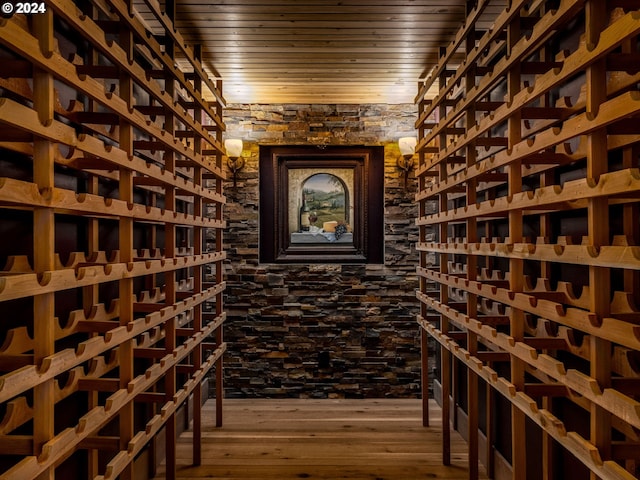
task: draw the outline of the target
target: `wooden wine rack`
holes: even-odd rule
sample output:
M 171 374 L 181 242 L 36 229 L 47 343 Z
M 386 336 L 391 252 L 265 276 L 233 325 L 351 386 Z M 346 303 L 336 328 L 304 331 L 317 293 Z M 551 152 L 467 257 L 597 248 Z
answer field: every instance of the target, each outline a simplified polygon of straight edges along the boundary
M 217 424 L 222 423 L 223 291 L 223 235 L 222 107 L 222 81 L 212 81 L 200 63 L 201 48 L 188 46 L 173 25 L 174 12 L 169 2 L 163 11 L 155 0 L 135 6 L 155 18 L 158 26 L 150 33 L 131 3 L 124 0 L 87 1 L 47 0 L 46 13 L 0 19 L 0 265 L 0 371 L 0 479 L 58 478 L 131 479 L 152 474 L 156 464 L 166 455 L 166 478 L 176 478 L 176 437 L 192 420 L 194 465 L 200 462 L 202 388 L 215 371 Z
M 491 1 L 469 2 L 467 20 L 428 77 L 419 83 L 418 202 L 421 313 L 418 320 L 423 332 L 423 378 L 425 389 L 429 381 L 427 337 L 438 341 L 436 386 L 443 406 L 443 463 L 450 464 L 450 428 L 462 428 L 469 443 L 469 478 L 477 478 L 481 462 L 491 478 L 577 478 L 632 479 L 640 477 L 640 95 L 640 1 L 595 0 L 514 1 L 496 18 L 492 30 L 479 31 L 474 22 Z M 438 81 L 438 95 L 429 101 L 425 93 Z M 455 61 L 461 50 L 466 56 L 462 63 Z M 425 401 L 425 426 L 429 420 Z

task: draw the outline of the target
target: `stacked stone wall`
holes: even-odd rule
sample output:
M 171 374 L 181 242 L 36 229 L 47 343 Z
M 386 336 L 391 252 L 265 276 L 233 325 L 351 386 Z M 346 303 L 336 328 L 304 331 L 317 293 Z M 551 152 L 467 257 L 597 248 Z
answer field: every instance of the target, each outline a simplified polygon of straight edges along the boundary
M 417 213 L 413 200 L 416 190 L 415 177 L 411 174 L 405 189 L 403 176 L 395 165 L 399 155 L 397 138 L 415 134 L 416 107 L 411 105 L 232 105 L 225 110 L 226 138 L 243 138 L 246 166 L 238 175 L 237 186 L 227 185 L 225 248 L 228 252 L 225 275 L 227 283 L 225 303 L 228 316 L 225 333 L 229 348 L 225 362 L 225 394 L 230 397 L 350 398 L 363 397 L 416 397 L 420 395 L 420 360 L 419 335 L 415 317 L 418 312 L 416 267 L 418 258 L 415 248 L 418 230 L 414 223 Z M 261 264 L 258 257 L 259 235 L 259 149 L 261 145 L 382 145 L 385 149 L 385 188 L 384 192 L 385 260 L 384 265 L 299 265 Z

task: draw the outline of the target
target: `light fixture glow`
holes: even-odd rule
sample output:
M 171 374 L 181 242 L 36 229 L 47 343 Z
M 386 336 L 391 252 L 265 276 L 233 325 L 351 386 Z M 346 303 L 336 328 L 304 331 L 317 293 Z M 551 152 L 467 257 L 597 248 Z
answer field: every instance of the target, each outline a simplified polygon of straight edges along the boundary
M 236 158 L 241 157 L 243 148 L 243 143 L 242 139 L 227 139 L 224 143 L 225 149 L 228 157 L 232 158 Z
M 414 161 L 413 157 L 415 152 L 415 148 L 417 144 L 417 137 L 402 137 L 398 139 L 398 144 L 401 155 L 397 158 L 397 167 L 403 172 L 404 180 L 404 188 L 407 189 L 407 181 L 411 170 L 413 169 Z
M 398 139 L 398 143 L 401 155 L 404 156 L 410 156 L 415 153 L 415 149 L 417 142 L 417 137 L 403 137 Z
M 233 182 L 233 187 L 236 188 L 237 184 L 237 179 L 238 173 L 245 167 L 245 161 L 242 157 L 243 147 L 243 143 L 242 139 L 226 139 L 224 144 L 227 156 L 227 166 L 232 174 Z

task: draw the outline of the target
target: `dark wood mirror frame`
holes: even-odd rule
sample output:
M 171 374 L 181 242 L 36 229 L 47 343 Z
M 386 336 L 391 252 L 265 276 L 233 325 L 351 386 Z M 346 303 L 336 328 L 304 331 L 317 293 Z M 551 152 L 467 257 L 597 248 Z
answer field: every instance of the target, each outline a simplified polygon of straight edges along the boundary
M 259 247 L 261 263 L 367 263 L 380 264 L 384 262 L 384 146 L 260 146 L 260 234 Z M 354 194 L 351 200 L 354 205 L 354 214 L 352 219 L 353 243 L 346 244 L 326 243 L 292 244 L 288 219 L 289 197 L 289 170 L 302 168 L 325 169 L 354 169 Z

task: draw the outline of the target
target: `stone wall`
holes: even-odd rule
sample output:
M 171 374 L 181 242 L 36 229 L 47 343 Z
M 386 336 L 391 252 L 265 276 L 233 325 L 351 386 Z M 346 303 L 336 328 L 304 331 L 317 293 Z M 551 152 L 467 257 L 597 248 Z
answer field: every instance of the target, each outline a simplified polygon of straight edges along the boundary
M 396 164 L 399 137 L 415 134 L 414 125 L 417 114 L 415 105 L 232 105 L 225 111 L 226 137 L 244 139 L 246 166 L 239 174 L 236 189 L 229 181 L 225 187 L 228 202 L 224 209 L 228 227 L 224 241 L 228 256 L 225 273 L 227 284 L 225 303 L 228 316 L 224 335 L 229 347 L 225 362 L 225 394 L 229 397 L 298 397 L 302 398 L 407 397 L 419 396 L 420 357 L 418 328 L 414 318 L 419 309 L 415 294 L 418 284 L 415 270 L 418 260 L 415 248 L 418 232 L 414 222 L 417 212 L 413 200 L 416 189 L 415 178 L 411 175 L 406 189 Z M 260 264 L 258 259 L 259 189 L 258 161 L 259 145 L 383 145 L 385 149 L 385 265 L 292 265 Z

